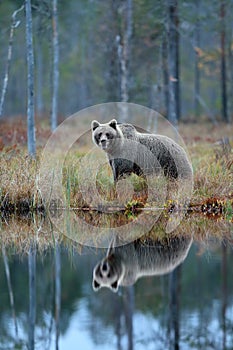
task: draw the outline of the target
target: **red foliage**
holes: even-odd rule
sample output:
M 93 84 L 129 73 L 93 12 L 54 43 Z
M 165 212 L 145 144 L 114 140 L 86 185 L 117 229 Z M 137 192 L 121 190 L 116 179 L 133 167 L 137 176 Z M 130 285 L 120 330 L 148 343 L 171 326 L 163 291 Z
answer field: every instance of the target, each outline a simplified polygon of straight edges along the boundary
M 27 130 L 26 117 L 20 118 L 16 118 L 11 118 L 0 121 L 0 152 L 4 147 L 23 146 L 27 146 Z M 43 127 L 39 125 L 39 120 L 36 123 L 36 140 L 38 144 L 43 145 L 45 144 L 50 135 L 49 127 Z

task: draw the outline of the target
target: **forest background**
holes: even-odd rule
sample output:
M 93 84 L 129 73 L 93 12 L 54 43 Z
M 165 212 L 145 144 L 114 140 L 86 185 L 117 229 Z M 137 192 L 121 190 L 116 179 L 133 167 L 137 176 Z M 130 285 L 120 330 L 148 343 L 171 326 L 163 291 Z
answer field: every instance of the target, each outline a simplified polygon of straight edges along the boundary
M 206 120 L 231 122 L 233 110 L 233 2 L 229 0 L 171 0 L 167 1 L 137 0 L 120 0 L 102 1 L 98 0 L 58 1 L 54 21 L 54 1 L 45 0 L 37 1 L 31 0 L 32 18 L 34 65 L 34 91 L 35 113 L 38 117 L 50 116 L 52 108 L 54 49 L 54 35 L 57 35 L 59 85 L 57 98 L 58 104 L 57 111 L 61 118 L 68 116 L 83 108 L 100 103 L 116 101 L 134 102 L 153 108 L 169 118 L 169 86 L 170 82 L 178 86 L 176 98 L 178 104 L 177 119 L 187 122 L 201 122 L 204 115 Z M 26 116 L 27 108 L 27 65 L 26 18 L 24 8 L 15 15 L 11 58 L 8 69 L 8 82 L 2 114 L 5 118 L 11 116 Z M 0 67 L 1 87 L 3 85 L 8 57 L 9 40 L 13 13 L 23 5 L 25 1 L 15 0 L 0 1 L 0 51 L 1 63 Z M 57 26 L 54 32 L 54 22 Z M 175 66 L 172 72 L 172 62 Z

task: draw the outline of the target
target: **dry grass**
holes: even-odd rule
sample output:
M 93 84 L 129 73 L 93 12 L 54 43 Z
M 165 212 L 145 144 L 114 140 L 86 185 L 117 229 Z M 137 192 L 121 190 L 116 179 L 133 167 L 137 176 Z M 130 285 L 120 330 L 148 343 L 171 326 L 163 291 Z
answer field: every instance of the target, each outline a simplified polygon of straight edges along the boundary
M 194 170 L 194 192 L 192 201 L 197 203 L 206 199 L 214 197 L 219 198 L 233 198 L 233 150 L 232 146 L 226 149 L 221 145 L 213 145 L 209 146 L 205 144 L 196 144 L 189 147 L 191 157 Z
M 55 235 L 52 234 L 50 225 L 48 221 L 46 222 L 42 216 L 37 216 L 28 214 L 30 215 L 24 216 L 17 216 L 11 215 L 7 217 L 2 217 L 0 233 L 0 237 L 1 245 L 8 248 L 13 252 L 15 251 L 22 253 L 26 253 L 29 251 L 31 243 L 32 242 L 36 245 L 39 251 L 46 249 L 54 245 Z
M 38 161 L 30 158 L 26 155 L 26 151 L 21 150 L 17 149 L 8 149 L 5 151 L 3 150 L 0 154 L 0 187 L 1 209 L 6 210 L 27 211 L 32 209 L 39 205 L 40 200 L 39 199 L 36 187 L 36 177 L 38 170 Z
M 195 144 L 188 147 L 192 160 L 194 171 L 194 191 L 192 199 L 192 203 L 199 203 L 204 201 L 209 198 L 233 198 L 233 153 L 232 149 L 227 151 L 218 146 L 210 147 L 204 144 Z M 36 177 L 38 173 L 39 164 L 38 160 L 34 160 L 29 158 L 24 151 L 11 151 L 6 152 L 2 151 L 0 155 L 0 189 L 1 205 L 2 209 L 10 209 L 13 205 L 17 209 L 31 209 L 41 207 L 41 199 L 36 187 Z M 63 173 L 63 183 L 66 194 L 69 198 L 70 205 L 74 207 L 82 207 L 86 205 L 82 195 L 79 190 L 78 177 L 76 163 L 71 157 L 71 161 L 67 161 Z M 116 193 L 110 172 L 106 167 L 106 172 L 98 174 L 95 186 L 101 198 L 105 198 L 107 202 L 116 198 Z M 146 199 L 146 189 L 142 180 L 132 177 L 129 186 L 131 190 L 127 198 L 127 191 L 123 191 L 124 203 L 126 206 L 127 201 L 137 200 L 144 203 Z M 90 191 L 88 191 L 88 182 L 85 186 L 85 192 L 90 198 L 86 201 L 92 203 L 92 184 L 90 184 Z M 133 197 L 131 197 L 132 191 L 133 186 Z
M 194 188 L 193 201 L 196 202 L 202 201 L 209 197 L 226 198 L 232 198 L 233 194 L 233 125 L 220 123 L 216 127 L 209 123 L 180 124 L 179 131 L 186 143 L 191 159 L 194 170 Z
M 34 214 L 30 213 L 27 215 L 16 215 L 12 214 L 7 216 L 1 216 L 0 225 L 0 248 L 4 247 L 5 248 L 12 253 L 22 254 L 23 255 L 28 253 L 32 243 L 36 248 L 39 253 L 43 253 L 49 249 L 54 248 L 57 243 L 60 243 L 70 251 L 74 250 L 80 252 L 84 249 L 78 242 L 69 239 L 67 235 L 60 233 L 47 216 L 40 214 Z

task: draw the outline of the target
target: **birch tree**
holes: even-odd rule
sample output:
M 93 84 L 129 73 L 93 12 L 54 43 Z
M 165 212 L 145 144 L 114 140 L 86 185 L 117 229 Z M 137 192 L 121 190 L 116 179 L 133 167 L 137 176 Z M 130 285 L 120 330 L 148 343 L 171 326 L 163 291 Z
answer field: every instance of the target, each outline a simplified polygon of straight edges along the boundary
M 196 118 L 199 116 L 200 112 L 200 105 L 199 101 L 200 91 L 200 79 L 199 58 L 200 38 L 200 0 L 196 0 L 195 2 L 196 12 L 196 20 L 194 32 L 194 48 L 195 52 L 194 61 L 194 111 Z
M 228 276 L 228 269 L 229 269 L 228 265 L 227 252 L 228 250 L 227 243 L 223 241 L 221 247 L 221 269 L 222 281 L 221 280 L 222 287 L 222 295 L 221 299 L 222 303 L 222 334 L 223 332 L 222 339 L 222 349 L 227 349 L 227 320 L 228 322 L 227 316 L 228 296 L 228 283 L 229 285 Z
M 31 0 L 25 0 L 26 27 L 26 37 L 27 59 L 27 127 L 28 149 L 29 155 L 34 157 L 36 152 L 35 126 L 34 98 L 34 60 L 33 43 L 32 20 L 31 4 Z
M 133 325 L 134 305 L 134 296 L 135 298 L 134 286 L 129 286 L 124 289 L 123 299 L 124 305 L 125 320 L 126 326 L 127 335 L 128 341 L 128 345 L 127 349 L 129 350 L 133 350 L 134 346 L 133 341 Z
M 229 122 L 228 116 L 227 103 L 227 84 L 226 63 L 226 54 L 225 50 L 226 32 L 225 28 L 226 2 L 225 0 L 220 0 L 220 11 L 221 31 L 221 35 L 220 33 L 221 41 L 221 90 L 222 110 L 222 116 L 224 121 Z
M 37 64 L 37 96 L 36 111 L 37 115 L 42 116 L 44 106 L 43 105 L 43 97 L 42 93 L 43 79 L 43 64 L 42 45 L 42 34 L 41 23 L 39 23 L 38 28 L 39 26 L 38 34 L 38 38 L 36 47 L 36 51 L 37 57 L 36 56 Z M 40 22 L 40 17 L 38 21 Z
M 56 129 L 57 125 L 57 107 L 58 97 L 59 75 L 59 67 L 58 69 L 59 61 L 59 51 L 58 32 L 58 28 L 57 7 L 57 0 L 53 0 L 52 5 L 52 43 L 53 55 L 53 59 L 52 86 L 52 101 L 51 122 L 51 127 L 52 131 Z
M 33 243 L 31 243 L 28 256 L 28 260 L 29 282 L 29 325 L 28 342 L 28 346 L 29 350 L 34 350 L 35 342 L 35 331 L 36 309 L 36 249 Z
M 125 8 L 124 9 L 122 34 L 117 35 L 116 39 L 118 56 L 120 64 L 120 86 L 121 102 L 128 102 L 129 98 L 129 73 L 130 51 L 130 43 L 132 35 L 132 0 L 126 0 L 124 4 Z M 122 115 L 121 120 L 122 122 L 126 121 L 127 117 L 127 105 L 122 105 Z
M 55 313 L 56 333 L 56 341 L 55 339 L 56 345 L 56 350 L 60 349 L 59 348 L 60 325 L 60 321 L 61 303 L 61 264 L 60 247 L 58 243 L 56 241 L 55 250 Z
M 233 44 L 232 46 L 233 38 L 233 28 L 231 28 L 231 30 L 229 38 L 228 49 L 229 67 L 229 79 L 230 83 L 229 90 L 230 88 L 229 95 L 232 96 L 233 96 Z M 231 121 L 232 121 L 233 111 L 233 100 L 231 97 L 229 100 L 229 113 L 230 113 L 229 117 L 229 121 Z M 230 114 L 231 116 L 231 120 L 230 119 Z
M 2 254 L 4 263 L 7 282 L 9 292 L 10 302 L 12 312 L 12 316 L 14 323 L 15 331 L 15 335 L 18 341 L 18 326 L 16 316 L 15 306 L 13 289 L 12 287 L 10 270 L 9 265 L 9 263 L 6 251 L 4 245 L 2 245 Z
M 119 69 L 120 67 L 119 64 L 118 55 L 118 47 L 116 38 L 119 33 L 119 23 L 118 19 L 119 13 L 118 9 L 119 5 L 117 0 L 111 0 L 109 14 L 106 15 L 111 24 L 111 31 L 109 31 L 109 34 L 106 39 L 106 56 L 108 63 L 105 68 L 106 68 L 106 74 L 105 72 L 106 81 L 107 99 L 110 101 L 119 101 L 120 99 Z
M 167 117 L 168 117 L 169 99 L 169 82 L 168 63 L 168 34 L 165 26 L 164 31 L 162 38 L 162 65 L 163 79 L 163 83 L 164 103 L 164 112 L 166 116 Z
M 180 348 L 179 344 L 180 342 L 180 305 L 181 283 L 181 279 L 182 267 L 178 266 L 175 270 L 170 273 L 169 278 L 169 309 L 170 313 L 169 318 L 169 335 L 171 344 L 171 348 L 175 350 L 179 350 Z
M 180 111 L 179 92 L 179 48 L 178 25 L 178 0 L 168 0 L 168 60 L 169 85 L 169 97 L 168 114 L 168 118 L 171 123 L 175 126 L 177 126 Z
M 2 90 L 0 102 L 0 117 L 2 116 L 3 112 L 3 108 L 6 94 L 8 86 L 9 74 L 10 66 L 12 58 L 13 41 L 14 37 L 15 29 L 19 26 L 20 22 L 20 21 L 16 19 L 17 14 L 24 9 L 24 5 L 17 10 L 15 11 L 14 12 L 12 16 L 12 21 L 10 31 L 8 48 L 7 59 L 6 64 L 4 77 Z
M 125 12 L 125 16 L 123 34 L 123 43 L 122 52 L 121 63 L 122 69 L 121 90 L 121 96 L 122 102 L 128 102 L 129 98 L 129 75 L 130 53 L 130 47 L 131 43 L 130 43 L 132 35 L 132 0 L 127 0 L 125 5 L 126 7 Z

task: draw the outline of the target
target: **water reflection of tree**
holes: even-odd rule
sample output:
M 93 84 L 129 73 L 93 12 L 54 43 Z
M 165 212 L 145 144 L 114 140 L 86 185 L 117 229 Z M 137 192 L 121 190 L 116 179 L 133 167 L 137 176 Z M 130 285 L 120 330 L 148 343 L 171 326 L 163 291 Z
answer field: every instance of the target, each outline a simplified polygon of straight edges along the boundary
M 59 326 L 61 333 L 65 333 L 68 327 L 72 314 L 76 311 L 75 302 L 83 296 L 81 290 L 84 283 L 83 276 L 86 270 L 82 267 L 81 275 L 77 274 L 75 269 L 71 267 L 71 260 L 68 256 L 67 251 L 62 253 L 62 283 L 65 287 L 63 292 L 59 298 L 59 266 L 58 262 L 59 258 L 58 252 L 49 251 L 42 253 L 36 254 L 36 247 L 32 245 L 27 257 L 7 254 L 9 257 L 8 262 L 11 280 L 12 291 L 14 291 L 14 297 L 15 315 L 18 325 L 20 325 L 19 339 L 18 340 L 12 332 L 12 328 L 8 326 L 12 321 L 12 311 L 10 307 L 8 288 L 5 278 L 5 271 L 4 261 L 0 259 L 0 278 L 1 292 L 0 315 L 0 348 L 3 344 L 17 346 L 28 344 L 28 348 L 32 349 L 38 343 L 43 344 L 44 348 L 49 348 L 52 334 L 55 333 L 55 309 L 57 309 L 57 320 L 59 319 L 59 299 L 61 296 L 62 302 L 62 314 L 60 314 L 60 324 L 57 322 L 57 335 L 59 335 Z M 55 303 L 55 293 L 58 297 Z M 82 264 L 86 265 L 86 258 Z M 27 340 L 26 334 L 30 335 Z M 54 282 L 57 276 L 57 283 Z M 35 316 L 35 310 L 37 311 Z
M 135 292 L 133 286 L 123 288 L 116 294 L 108 290 L 102 290 L 101 293 L 96 294 L 92 294 L 91 299 L 90 297 L 88 308 L 92 315 L 89 329 L 94 343 L 100 345 L 108 342 L 112 343 L 112 339 L 108 338 L 108 334 L 114 333 L 116 337 L 116 349 L 119 350 L 123 349 L 122 343 L 124 337 L 124 343 L 127 338 L 127 350 L 133 350 L 134 346 L 133 318 L 134 310 L 134 296 Z
M 227 245 L 224 241 L 222 244 L 222 252 L 221 250 L 222 256 L 222 269 L 221 273 L 222 277 L 222 328 L 223 332 L 222 343 L 222 349 L 225 350 L 227 349 L 226 345 L 227 331 L 227 320 L 226 316 L 227 306 L 227 299 L 228 295 L 227 284 Z
M 180 307 L 181 285 L 181 277 L 182 267 L 178 266 L 175 270 L 170 273 L 169 278 L 169 317 L 168 332 L 168 336 L 170 340 L 170 349 L 179 350 L 180 334 Z
M 136 332 L 138 325 L 133 322 L 133 312 L 140 313 L 146 317 L 150 315 L 152 319 L 158 321 L 160 327 L 158 331 L 151 326 L 151 332 L 140 342 L 153 344 L 159 349 L 169 349 L 167 330 L 170 329 L 171 340 L 170 349 L 175 349 L 180 334 L 180 349 L 184 345 L 205 350 L 209 348 L 218 349 L 229 349 L 233 339 L 232 332 L 233 319 L 229 313 L 232 306 L 233 296 L 230 292 L 233 287 L 231 263 L 232 257 L 232 252 L 225 241 L 220 248 L 218 243 L 211 246 L 215 251 L 213 260 L 210 253 L 203 254 L 201 248 L 192 248 L 187 261 L 182 267 L 182 274 L 177 276 L 145 278 L 138 281 L 133 289 L 127 289 L 121 288 L 118 295 L 104 289 L 97 293 L 91 293 L 91 274 L 93 265 L 97 258 L 87 254 L 81 257 L 77 254 L 61 250 L 61 311 L 60 326 L 61 334 L 65 333 L 69 327 L 71 318 L 77 311 L 77 306 L 81 300 L 85 302 L 88 318 L 87 323 L 82 324 L 83 320 L 79 319 L 81 327 L 89 327 L 90 336 L 96 344 L 113 344 L 112 334 L 114 333 L 115 346 L 117 350 L 125 349 L 125 342 L 128 341 L 128 349 L 133 349 L 133 344 L 138 343 L 139 338 Z M 35 327 L 44 336 L 40 339 L 40 345 L 48 342 L 50 324 L 44 315 L 54 316 L 55 276 L 55 260 L 54 250 L 40 256 L 37 253 L 36 262 L 37 278 L 35 303 L 37 314 Z M 18 323 L 26 332 L 28 325 L 27 321 L 29 294 L 28 281 L 28 259 L 15 257 L 8 254 L 8 262 L 11 275 L 12 290 L 14 290 L 15 312 Z M 0 277 L 1 293 L 0 316 L 0 332 L 1 344 L 16 344 L 8 325 L 11 313 L 4 263 L 0 260 Z M 217 322 L 219 329 L 216 334 L 211 327 L 213 321 Z M 175 304 L 175 310 L 170 307 Z M 170 291 L 170 305 L 169 302 L 169 289 Z M 55 330 L 53 322 L 53 335 Z M 38 331 L 37 335 L 36 342 L 38 342 Z M 191 321 L 195 316 L 195 322 Z M 170 322 L 168 328 L 168 318 Z M 179 318 L 180 323 L 176 323 Z
M 28 331 L 28 346 L 29 350 L 34 350 L 35 342 L 35 334 L 36 312 L 36 248 L 34 244 L 32 242 L 28 255 L 28 264 L 29 286 L 29 310 Z
M 231 277 L 232 271 L 228 267 L 228 260 L 231 253 L 232 256 L 232 249 L 228 250 L 226 241 L 220 249 L 218 242 L 213 242 L 209 245 L 209 249 L 214 249 L 214 255 L 209 251 L 204 254 L 201 249 L 196 246 L 192 249 L 188 258 L 188 262 L 181 267 L 179 267 L 180 271 L 174 271 L 169 277 L 165 276 L 161 278 L 160 286 L 162 287 L 160 293 L 155 279 L 146 282 L 138 281 L 136 288 L 136 303 L 135 307 L 138 312 L 139 308 L 144 314 L 147 313 L 153 314 L 154 319 L 159 321 L 160 327 L 155 329 L 152 325 L 151 334 L 147 339 L 139 341 L 144 344 L 156 343 L 157 348 L 176 349 L 187 347 L 200 349 L 231 349 L 233 337 L 232 330 L 233 319 L 230 313 L 232 305 L 233 295 L 228 293 L 233 286 Z M 148 295 L 145 290 L 150 291 Z
M 2 247 L 2 253 L 5 269 L 6 276 L 9 293 L 10 304 L 12 312 L 12 317 L 14 322 L 15 332 L 15 336 L 17 340 L 18 338 L 18 325 L 16 317 L 15 306 L 13 288 L 12 290 L 11 276 L 9 266 L 8 258 L 4 245 Z
M 130 287 L 125 288 L 123 292 L 123 307 L 125 318 L 125 324 L 128 341 L 128 350 L 133 350 L 134 346 L 133 345 L 133 324 L 134 304 L 134 286 L 130 286 Z
M 54 259 L 55 263 L 55 324 L 56 332 L 55 330 L 56 336 L 56 342 L 55 340 L 56 346 L 56 350 L 60 349 L 59 348 L 60 325 L 61 311 L 61 262 L 60 247 L 58 243 L 56 241 L 55 250 L 55 255 Z
M 193 347 L 204 350 L 209 349 L 231 349 L 232 339 L 232 327 L 233 321 L 232 314 L 229 319 L 229 312 L 232 306 L 233 297 L 231 294 L 231 303 L 228 292 L 231 273 L 228 268 L 228 258 L 229 254 L 227 242 L 222 242 L 222 245 L 212 245 L 215 252 L 214 258 L 208 253 L 203 257 L 198 257 L 198 262 L 194 272 L 189 268 L 184 270 L 185 279 L 182 284 L 184 288 L 181 299 L 182 303 L 180 309 L 182 313 L 181 321 L 182 335 L 186 343 Z M 192 273 L 192 283 L 185 278 Z M 199 253 L 197 249 L 195 253 Z M 194 264 L 189 265 L 194 267 Z M 194 322 L 191 321 L 193 317 Z M 231 286 L 232 288 L 232 279 Z

